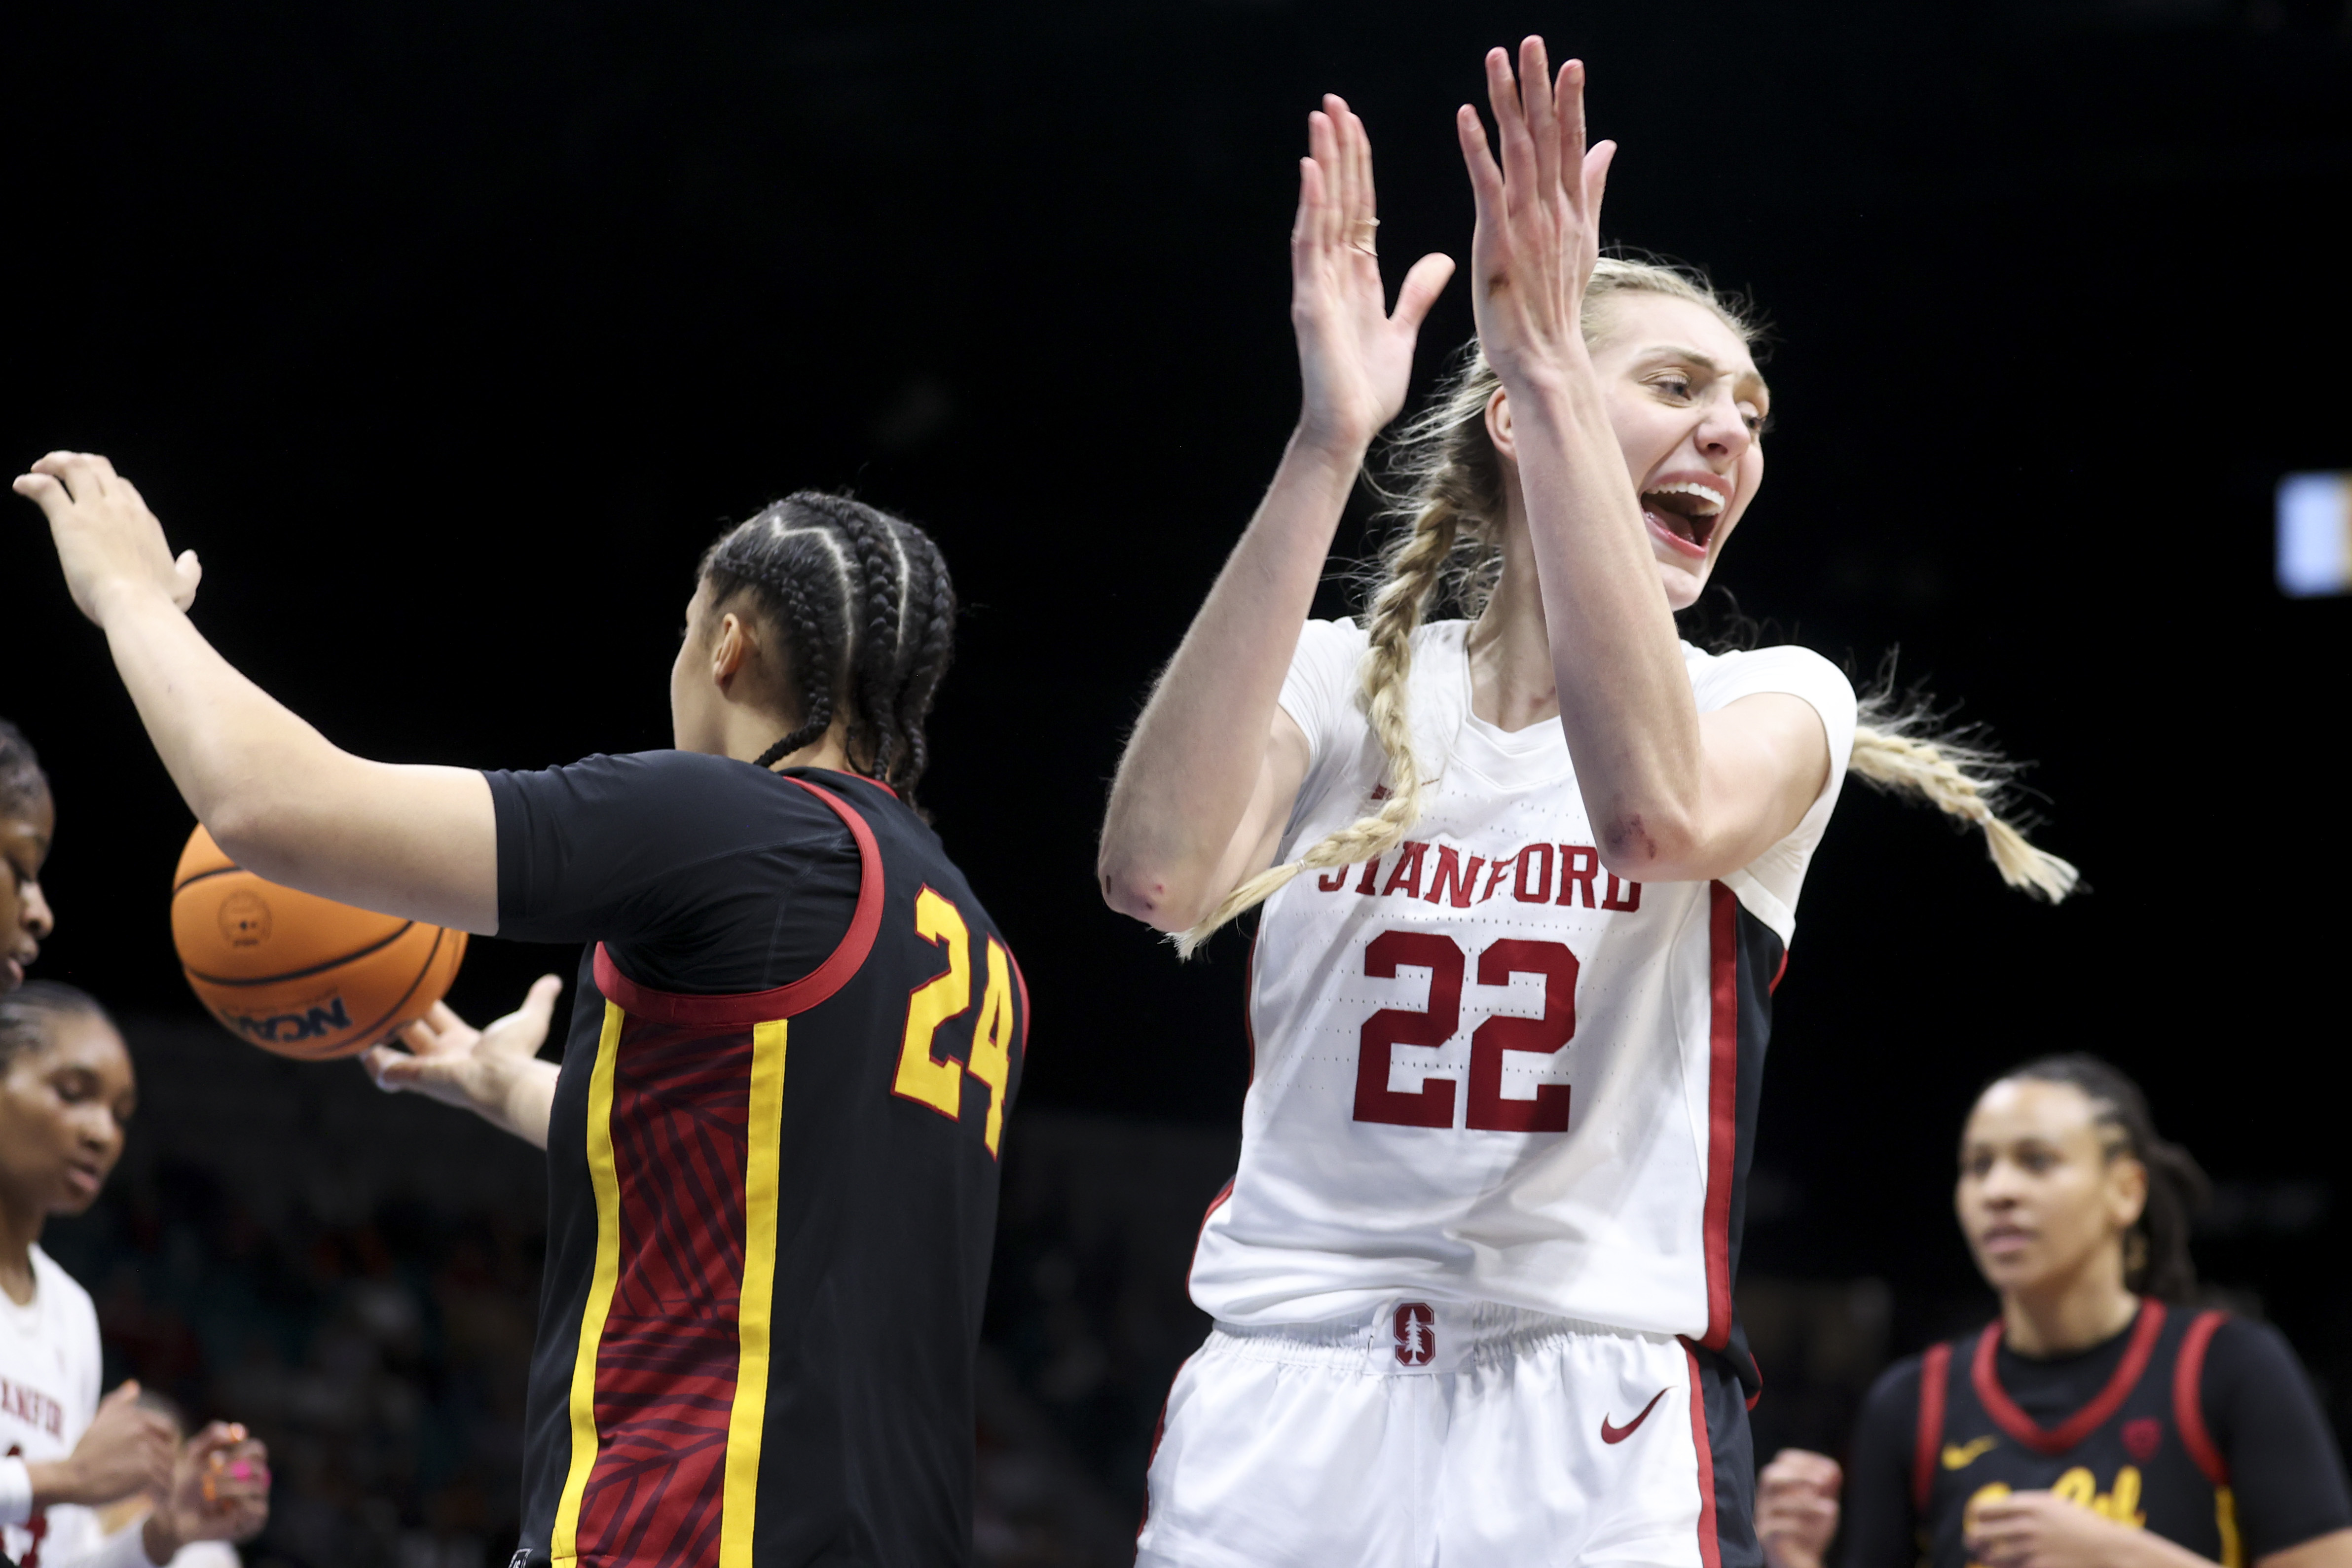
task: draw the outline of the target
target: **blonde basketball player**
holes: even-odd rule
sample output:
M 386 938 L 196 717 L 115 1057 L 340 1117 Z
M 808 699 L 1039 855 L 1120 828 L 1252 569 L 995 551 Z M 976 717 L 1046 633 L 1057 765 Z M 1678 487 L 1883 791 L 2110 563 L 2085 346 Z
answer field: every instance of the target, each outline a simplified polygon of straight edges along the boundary
M 1804 872 L 1850 767 L 1982 823 L 2010 879 L 2057 897 L 2074 878 L 1995 816 L 1989 782 L 1903 726 L 1860 727 L 1852 686 L 1821 656 L 1792 646 L 1713 656 L 1679 643 L 1670 612 L 1695 600 L 1760 486 L 1769 395 L 1738 311 L 1684 273 L 1600 258 L 1596 225 L 1612 145 L 1585 146 L 1580 64 L 1550 78 L 1540 39 L 1486 62 L 1501 164 L 1469 107 L 1458 123 L 1478 209 L 1471 267 L 1478 349 L 1399 444 L 1412 495 L 1364 627 L 1306 620 L 1344 504 L 1371 440 L 1402 407 L 1416 330 L 1452 263 L 1423 258 L 1384 313 L 1369 150 L 1361 122 L 1336 98 L 1312 118 L 1292 260 L 1305 407 L 1274 483 L 1153 695 L 1121 764 L 1104 832 L 1099 873 L 1110 903 L 1192 945 L 1264 901 L 1248 1001 L 1256 1056 L 1238 1175 L 1206 1219 L 1190 1283 L 1217 1326 L 1171 1390 L 1139 1555 L 1144 1565 L 1756 1563 L 1745 1402 L 1758 1385 L 1730 1309 L 1743 1179 L 1769 1008 Z M 1422 623 L 1442 588 L 1469 618 Z

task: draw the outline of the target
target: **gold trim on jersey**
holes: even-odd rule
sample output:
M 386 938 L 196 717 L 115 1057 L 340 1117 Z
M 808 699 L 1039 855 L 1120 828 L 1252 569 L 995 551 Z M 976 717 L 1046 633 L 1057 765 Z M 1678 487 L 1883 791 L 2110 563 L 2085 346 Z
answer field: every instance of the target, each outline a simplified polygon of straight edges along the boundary
M 594 1406 L 596 1360 L 619 1272 L 619 1192 L 611 1124 L 617 1047 L 625 1016 L 619 1006 L 608 1000 L 591 1079 L 586 1129 L 586 1153 L 597 1214 L 597 1242 L 590 1291 L 582 1319 L 570 1392 L 571 1461 L 551 1535 L 550 1551 L 556 1568 L 565 1568 L 578 1560 L 577 1532 L 584 1491 L 599 1453 Z
M 744 1256 L 738 1306 L 739 1366 L 728 1429 L 719 1568 L 751 1568 L 757 1488 L 769 1375 L 781 1174 L 781 1143 L 788 1020 L 780 1019 L 754 1025 L 747 1135 Z
M 2235 1511 L 2233 1490 L 2226 1484 L 2215 1489 L 2216 1522 L 2221 1542 L 2220 1560 L 2224 1568 L 2244 1568 L 2243 1550 Z

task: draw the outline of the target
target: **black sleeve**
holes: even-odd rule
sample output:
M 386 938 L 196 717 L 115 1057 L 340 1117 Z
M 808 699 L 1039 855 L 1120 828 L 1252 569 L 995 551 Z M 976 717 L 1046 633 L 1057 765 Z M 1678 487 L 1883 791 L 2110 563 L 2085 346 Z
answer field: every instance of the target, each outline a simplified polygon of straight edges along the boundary
M 2273 1326 L 2231 1318 L 2220 1326 L 2209 1346 L 2200 1387 L 2207 1426 L 2228 1467 L 2248 1562 L 2352 1525 L 2352 1494 L 2328 1424 L 2293 1348 Z
M 858 850 L 843 822 L 811 794 L 739 760 L 671 751 L 593 757 L 569 766 L 531 772 L 487 772 L 496 813 L 499 936 L 542 942 L 606 942 L 634 978 L 658 988 L 702 993 L 763 988 L 796 978 L 820 960 L 845 926 L 857 890 Z
M 1916 1568 L 1920 1557 L 1911 1484 L 1921 1380 L 1921 1358 L 1914 1356 L 1895 1364 L 1879 1378 L 1866 1398 L 1858 1419 L 1846 1467 L 1837 1559 L 1840 1568 Z

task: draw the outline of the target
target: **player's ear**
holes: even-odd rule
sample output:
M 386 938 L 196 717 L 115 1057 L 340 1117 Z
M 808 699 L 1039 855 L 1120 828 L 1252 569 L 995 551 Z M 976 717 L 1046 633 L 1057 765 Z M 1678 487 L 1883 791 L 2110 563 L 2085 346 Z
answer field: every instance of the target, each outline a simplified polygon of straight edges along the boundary
M 729 612 L 720 618 L 712 643 L 711 664 L 714 682 L 723 692 L 728 690 L 752 652 L 753 639 L 747 622 L 734 612 Z
M 2110 1162 L 2108 1186 L 2111 1215 L 2120 1229 L 2127 1229 L 2138 1221 L 2145 1210 L 2148 1193 L 2148 1178 L 2146 1165 L 2135 1158 L 2120 1155 Z
M 1497 453 L 1507 461 L 1516 461 L 1516 451 L 1511 412 L 1507 392 L 1498 385 L 1488 400 L 1485 410 L 1485 425 L 1489 439 Z

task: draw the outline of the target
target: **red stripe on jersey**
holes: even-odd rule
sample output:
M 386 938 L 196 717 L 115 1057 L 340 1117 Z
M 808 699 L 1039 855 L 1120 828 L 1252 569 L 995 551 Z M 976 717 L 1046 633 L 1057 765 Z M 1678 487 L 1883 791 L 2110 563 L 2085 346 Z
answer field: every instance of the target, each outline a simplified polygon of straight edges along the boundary
M 716 995 L 689 995 L 663 991 L 639 984 L 619 971 L 601 942 L 596 947 L 593 973 L 601 994 L 634 1018 L 689 1028 L 743 1028 L 806 1012 L 830 998 L 854 975 L 870 952 L 880 923 L 884 886 L 878 847 L 869 824 L 839 797 L 802 779 L 787 777 L 783 779 L 807 790 L 839 816 L 850 831 L 860 856 L 860 887 L 851 921 L 840 943 L 822 965 L 799 981 L 759 992 Z
M 1715 883 L 1710 887 L 1710 1037 L 1708 1086 L 1708 1151 L 1704 1212 L 1704 1249 L 1708 1323 L 1701 1344 L 1719 1351 L 1727 1344 L 1733 1312 L 1729 1254 L 1731 1209 L 1737 1138 L 1738 994 L 1736 895 L 1724 883 Z
M 1685 1355 L 1690 1376 L 1692 1432 L 1696 1457 L 1696 1479 L 1699 1490 L 1698 1546 L 1703 1568 L 1721 1568 L 1716 1500 L 1716 1476 L 1706 1411 L 1700 1366 L 1693 1351 L 1685 1344 Z
M 1949 1343 L 1940 1343 L 1927 1350 L 1922 1364 L 1912 1483 L 1915 1511 L 1923 1520 L 1929 1505 L 1946 1416 L 1951 1351 Z
M 1004 950 L 1012 967 L 1020 1002 L 1019 1043 L 1025 1061 L 1026 1049 L 1030 1022 L 1030 1001 L 1024 976 L 1016 956 L 1008 947 Z
M 716 1562 L 723 1503 L 727 1447 L 740 1359 L 739 1319 L 746 1236 L 746 1184 L 753 1042 L 750 1030 L 711 1032 L 631 1019 L 623 1025 L 610 1121 L 619 1193 L 620 1268 L 597 1350 L 593 1398 L 599 1448 L 583 1497 L 577 1536 L 583 1562 Z
M 1789 960 L 1789 955 L 1785 947 L 1780 960 L 1768 987 L 1768 994 L 1774 994 L 1785 975 Z
M 1147 1457 L 1147 1481 L 1146 1495 L 1135 1535 L 1139 1542 L 1149 1522 L 1150 1505 L 1149 1478 L 1150 1471 L 1164 1437 L 1168 1404 L 1172 1400 L 1173 1390 L 1192 1358 L 1189 1354 L 1171 1377 L 1170 1385 L 1157 1417 Z
M 2185 1448 L 2210 1482 L 2217 1488 L 2227 1487 L 2230 1479 L 2229 1468 L 2204 1419 L 2201 1398 L 2201 1374 L 2210 1340 L 2227 1316 L 2221 1311 L 2210 1310 L 2199 1313 L 2187 1331 L 2176 1357 L 2173 1395 L 2176 1422 Z
M 2055 1428 L 2043 1429 L 2007 1395 L 1999 1384 L 1995 1360 L 2001 1335 L 2000 1322 L 1990 1323 L 1979 1339 L 1972 1362 L 1971 1375 L 1974 1393 L 1999 1427 L 2027 1448 L 2051 1458 L 2064 1455 L 2113 1416 L 2144 1373 L 2167 1317 L 2163 1305 L 2152 1299 L 2145 1299 L 2122 1361 L 2100 1395 Z
M 1188 1266 L 1187 1277 L 1188 1293 L 1190 1289 L 1192 1269 L 1196 1266 L 1199 1243 L 1205 1231 L 1206 1225 L 1216 1211 L 1231 1198 L 1238 1175 L 1234 1178 L 1230 1178 L 1213 1198 L 1205 1209 L 1196 1235 L 1195 1259 Z

